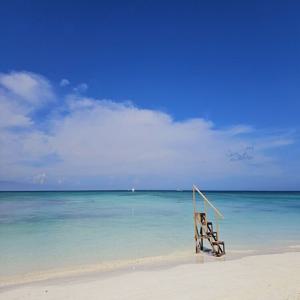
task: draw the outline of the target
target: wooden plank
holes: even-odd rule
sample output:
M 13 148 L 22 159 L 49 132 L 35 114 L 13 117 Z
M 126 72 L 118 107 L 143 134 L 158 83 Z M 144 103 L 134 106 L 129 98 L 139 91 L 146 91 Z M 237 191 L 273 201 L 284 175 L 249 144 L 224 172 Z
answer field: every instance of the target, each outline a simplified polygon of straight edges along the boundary
M 224 218 L 224 217 L 220 212 L 206 197 L 195 185 L 193 185 L 193 189 L 197 191 L 203 198 L 212 208 L 223 220 Z

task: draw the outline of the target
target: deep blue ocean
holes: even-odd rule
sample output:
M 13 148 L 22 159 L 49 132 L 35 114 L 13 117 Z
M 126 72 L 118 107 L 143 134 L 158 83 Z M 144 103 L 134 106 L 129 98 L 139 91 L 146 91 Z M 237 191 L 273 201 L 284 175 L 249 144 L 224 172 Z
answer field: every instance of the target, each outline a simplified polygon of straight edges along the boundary
M 0 276 L 11 275 L 30 272 L 110 261 L 171 254 L 178 251 L 194 251 L 192 193 L 185 191 L 150 191 L 122 192 L 104 192 L 91 191 L 87 192 L 0 192 Z M 300 245 L 300 192 L 205 192 L 206 196 L 223 214 L 225 218 L 220 222 L 220 238 L 225 241 L 227 251 L 279 249 Z

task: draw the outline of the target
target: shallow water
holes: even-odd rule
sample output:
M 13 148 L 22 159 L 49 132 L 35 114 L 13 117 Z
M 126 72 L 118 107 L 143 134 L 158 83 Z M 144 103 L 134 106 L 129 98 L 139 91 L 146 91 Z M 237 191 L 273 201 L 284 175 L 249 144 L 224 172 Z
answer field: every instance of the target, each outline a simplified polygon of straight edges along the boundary
M 127 259 L 169 254 L 174 252 L 194 250 L 193 229 L 193 209 L 191 192 L 159 191 L 138 191 L 134 193 L 130 192 L 0 192 L 0 276 L 6 276 L 51 269 L 77 266 L 114 260 Z M 207 196 L 225 217 L 220 226 L 221 239 L 225 241 L 227 250 L 252 249 L 260 250 L 281 248 L 300 244 L 300 192 L 206 192 Z

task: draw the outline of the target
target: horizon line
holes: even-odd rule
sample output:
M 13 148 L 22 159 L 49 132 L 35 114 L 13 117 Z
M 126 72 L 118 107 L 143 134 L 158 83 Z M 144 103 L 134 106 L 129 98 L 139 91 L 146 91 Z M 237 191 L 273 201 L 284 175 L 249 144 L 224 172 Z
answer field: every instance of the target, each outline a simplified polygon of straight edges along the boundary
M 130 189 L 78 189 L 74 190 L 70 189 L 62 190 L 50 189 L 52 190 L 0 190 L 0 193 L 5 192 L 129 192 L 133 193 L 138 192 L 192 192 L 192 189 L 135 189 L 134 192 Z M 300 192 L 300 190 L 250 190 L 244 189 L 246 190 L 238 189 L 204 189 L 201 191 L 206 192 Z

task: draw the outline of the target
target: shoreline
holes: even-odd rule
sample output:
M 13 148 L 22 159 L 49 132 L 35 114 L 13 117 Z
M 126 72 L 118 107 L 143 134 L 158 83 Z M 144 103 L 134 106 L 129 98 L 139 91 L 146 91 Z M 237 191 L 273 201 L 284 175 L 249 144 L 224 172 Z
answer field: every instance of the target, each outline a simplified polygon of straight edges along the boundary
M 58 278 L 54 281 L 33 282 L 29 284 L 17 286 L 3 290 L 0 294 L 0 299 L 11 300 L 24 299 L 22 300 L 65 299 L 83 300 L 87 298 L 91 300 L 100 298 L 108 300 L 119 299 L 142 300 L 171 298 L 175 300 L 190 299 L 188 300 L 199 299 L 200 295 L 206 299 L 268 299 L 272 300 L 281 299 L 296 300 L 300 299 L 300 252 L 288 252 L 277 254 L 269 254 L 248 256 L 232 260 L 216 261 L 205 264 L 183 264 L 164 269 L 138 270 L 116 274 L 108 277 L 100 277 L 95 274 L 89 277 L 70 278 L 63 280 Z
M 139 271 L 149 271 L 162 270 L 184 265 L 203 264 L 217 262 L 237 260 L 246 257 L 260 256 L 277 254 L 294 253 L 300 253 L 300 245 L 291 245 L 281 249 L 280 248 L 274 249 L 235 249 L 228 251 L 226 255 L 222 257 L 215 257 L 207 253 L 203 253 L 195 254 L 194 252 L 188 251 L 175 252 L 170 254 L 157 256 L 151 256 L 133 259 L 107 261 L 100 263 L 89 264 L 59 269 L 53 269 L 9 276 L 5 277 L 0 277 L 0 293 L 2 291 L 14 289 L 19 287 L 34 284 L 52 282 L 58 282 L 61 280 L 78 280 L 92 278 L 96 276 L 98 278 L 108 278 L 112 276 L 119 275 Z

